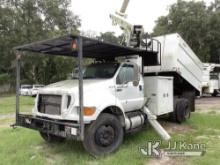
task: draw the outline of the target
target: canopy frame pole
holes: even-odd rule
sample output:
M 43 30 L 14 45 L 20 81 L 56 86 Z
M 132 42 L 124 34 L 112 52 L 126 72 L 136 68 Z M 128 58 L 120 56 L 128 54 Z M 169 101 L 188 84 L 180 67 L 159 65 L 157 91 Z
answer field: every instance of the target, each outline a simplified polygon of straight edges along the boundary
M 19 121 L 20 104 L 20 72 L 21 56 L 21 52 L 18 52 L 17 50 L 16 55 L 16 121 L 15 125 L 18 125 Z
M 83 97 L 83 48 L 82 44 L 83 46 L 83 41 L 82 37 L 78 37 L 78 64 L 79 70 L 78 75 L 79 79 L 78 84 L 79 82 L 79 116 L 80 130 L 79 128 L 80 132 L 79 132 L 80 134 L 80 140 L 84 141 L 84 126 L 85 128 L 84 121 L 84 114 Z

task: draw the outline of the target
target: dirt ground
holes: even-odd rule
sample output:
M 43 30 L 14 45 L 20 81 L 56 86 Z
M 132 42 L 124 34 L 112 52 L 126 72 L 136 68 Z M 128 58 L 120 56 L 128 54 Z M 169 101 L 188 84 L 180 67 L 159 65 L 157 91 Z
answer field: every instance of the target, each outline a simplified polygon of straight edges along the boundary
M 198 99 L 196 99 L 196 112 L 203 113 L 220 113 L 220 96 L 216 97 L 204 96 L 206 97 L 202 97 Z
M 196 103 L 197 105 L 206 104 L 212 104 L 210 103 L 215 104 L 216 104 L 220 105 L 220 96 L 216 97 L 204 96 L 203 97 L 196 99 Z
M 199 113 L 220 113 L 220 97 L 214 97 L 207 96 L 203 97 L 196 99 L 196 112 Z M 165 157 L 161 156 L 163 157 L 157 159 L 153 159 L 149 162 L 146 164 L 151 165 L 167 165 L 165 164 L 174 165 L 182 165 L 186 164 L 186 163 L 184 158 L 176 157 Z M 171 134 L 175 132 L 182 133 L 190 131 L 194 131 L 190 126 L 180 125 L 175 123 L 163 121 L 160 122 L 170 135 Z

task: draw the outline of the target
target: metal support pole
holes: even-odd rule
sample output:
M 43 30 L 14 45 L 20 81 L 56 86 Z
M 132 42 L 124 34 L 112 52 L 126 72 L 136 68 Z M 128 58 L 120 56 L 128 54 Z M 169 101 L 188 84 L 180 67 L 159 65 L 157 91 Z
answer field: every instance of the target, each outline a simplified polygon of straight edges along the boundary
M 78 64 L 79 70 L 78 74 L 79 80 L 79 115 L 80 131 L 80 138 L 83 142 L 84 138 L 84 115 L 83 98 L 83 46 L 82 48 L 83 42 L 83 40 L 80 36 L 78 39 Z
M 20 65 L 21 53 L 20 55 L 17 51 L 16 54 L 16 121 L 15 125 L 19 124 L 18 123 L 18 119 L 20 108 Z
M 149 123 L 150 123 L 158 134 L 165 140 L 170 140 L 171 138 L 167 131 L 163 128 L 157 120 L 157 117 L 151 113 L 149 109 L 145 106 L 143 108 L 143 112 L 147 115 Z
M 125 14 L 127 8 L 129 3 L 129 0 L 124 0 L 124 1 L 121 8 L 120 12 L 121 14 Z

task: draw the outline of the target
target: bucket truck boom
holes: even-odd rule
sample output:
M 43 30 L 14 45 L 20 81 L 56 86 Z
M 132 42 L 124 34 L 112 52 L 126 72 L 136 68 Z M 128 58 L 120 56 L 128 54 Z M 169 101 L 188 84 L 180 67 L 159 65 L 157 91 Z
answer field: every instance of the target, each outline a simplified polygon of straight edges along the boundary
M 129 0 L 124 0 L 124 1 L 122 5 L 121 9 L 118 13 L 116 10 L 115 14 L 110 14 L 110 18 L 112 19 L 112 24 L 115 26 L 119 25 L 120 27 L 123 31 L 124 39 L 123 37 L 122 44 L 123 44 L 130 47 L 140 47 L 141 34 L 142 35 L 144 31 L 144 30 L 142 25 L 133 25 L 129 23 L 126 19 L 127 15 L 125 13 L 129 3 Z

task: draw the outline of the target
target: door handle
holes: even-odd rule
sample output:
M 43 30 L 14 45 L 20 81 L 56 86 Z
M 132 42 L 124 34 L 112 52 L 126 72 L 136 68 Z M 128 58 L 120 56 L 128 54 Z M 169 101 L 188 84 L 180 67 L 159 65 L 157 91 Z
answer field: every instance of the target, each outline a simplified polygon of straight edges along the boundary
M 142 91 L 142 85 L 139 85 L 139 90 Z
M 117 88 L 116 91 L 118 92 L 122 91 L 122 88 Z

